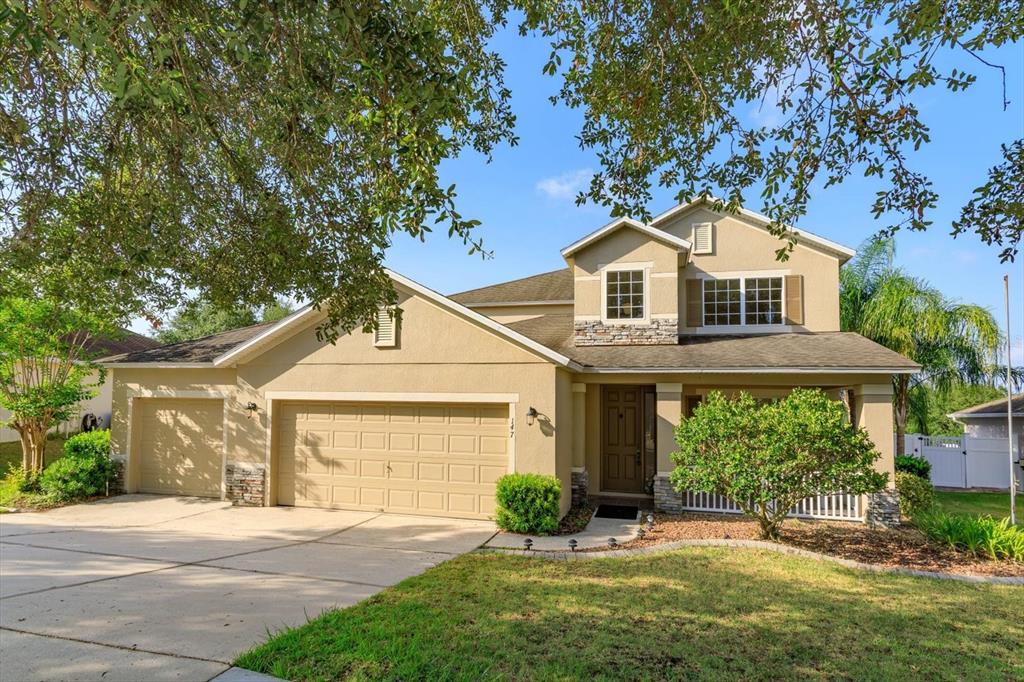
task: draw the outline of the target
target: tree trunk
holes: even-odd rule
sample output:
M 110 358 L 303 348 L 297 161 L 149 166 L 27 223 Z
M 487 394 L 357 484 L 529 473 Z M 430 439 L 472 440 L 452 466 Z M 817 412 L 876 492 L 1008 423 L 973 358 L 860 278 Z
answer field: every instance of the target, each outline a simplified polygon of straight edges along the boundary
M 47 430 L 40 424 L 33 423 L 20 425 L 16 429 L 19 433 L 22 452 L 22 466 L 27 471 L 39 473 L 43 470 Z
M 893 379 L 894 391 L 893 404 L 894 408 L 895 430 L 896 439 L 895 452 L 897 456 L 905 454 L 905 440 L 909 395 L 909 377 L 906 375 L 899 375 Z

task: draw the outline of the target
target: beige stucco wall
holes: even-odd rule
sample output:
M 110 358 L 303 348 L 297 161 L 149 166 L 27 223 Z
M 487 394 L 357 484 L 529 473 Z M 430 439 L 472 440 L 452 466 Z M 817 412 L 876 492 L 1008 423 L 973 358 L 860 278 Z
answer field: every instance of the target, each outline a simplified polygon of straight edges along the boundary
M 553 363 L 431 302 L 415 296 L 399 287 L 399 304 L 404 314 L 396 348 L 374 348 L 372 335 L 358 332 L 340 337 L 334 346 L 317 341 L 314 322 L 273 348 L 234 369 L 117 369 L 112 372 L 114 413 L 113 436 L 115 453 L 129 453 L 128 420 L 129 390 L 145 390 L 166 396 L 177 392 L 220 391 L 229 392 L 226 437 L 228 462 L 265 463 L 267 450 L 268 403 L 267 391 L 374 393 L 516 394 L 514 456 L 516 470 L 557 475 L 565 488 L 563 507 L 568 509 L 572 432 L 571 381 L 567 372 L 559 373 Z M 528 427 L 526 411 L 532 406 L 544 417 Z M 250 419 L 244 407 L 251 400 L 259 409 Z M 138 483 L 130 476 L 129 489 Z
M 650 278 L 650 315 L 676 316 L 678 308 L 678 291 L 679 253 L 674 247 L 652 239 L 647 235 L 627 226 L 619 229 L 573 254 L 570 264 L 574 273 L 575 295 L 575 314 L 577 318 L 590 319 L 599 319 L 602 311 L 601 270 L 605 265 L 623 263 L 640 263 L 649 264 Z
M 785 262 L 777 260 L 774 253 L 786 244 L 763 229 L 751 224 L 742 218 L 715 213 L 702 207 L 695 207 L 657 226 L 674 235 L 690 241 L 693 223 L 712 222 L 713 226 L 713 249 L 711 255 L 692 254 L 690 261 L 683 270 L 680 279 L 679 305 L 681 333 L 691 332 L 695 329 L 682 326 L 685 321 L 685 279 L 707 274 L 729 272 L 786 271 L 790 274 L 803 275 L 804 324 L 796 331 L 839 331 L 839 258 L 814 247 L 798 244 Z

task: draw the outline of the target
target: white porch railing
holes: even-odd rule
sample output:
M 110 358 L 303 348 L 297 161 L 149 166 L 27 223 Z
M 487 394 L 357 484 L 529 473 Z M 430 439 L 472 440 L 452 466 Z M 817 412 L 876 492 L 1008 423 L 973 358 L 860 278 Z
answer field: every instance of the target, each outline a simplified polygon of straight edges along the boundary
M 864 515 L 861 496 L 841 493 L 806 498 L 795 505 L 788 515 L 789 517 L 861 521 Z M 728 497 L 715 493 L 684 491 L 682 495 L 682 509 L 688 511 L 723 513 L 742 513 L 738 505 Z

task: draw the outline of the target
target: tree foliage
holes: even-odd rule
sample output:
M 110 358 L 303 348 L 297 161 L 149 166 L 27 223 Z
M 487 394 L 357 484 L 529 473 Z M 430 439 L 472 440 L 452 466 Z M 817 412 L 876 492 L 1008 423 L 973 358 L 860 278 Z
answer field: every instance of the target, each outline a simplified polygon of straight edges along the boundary
M 931 133 L 918 105 L 934 86 L 963 91 L 976 81 L 975 69 L 984 69 L 998 79 L 1000 66 L 984 62 L 980 51 L 1019 40 L 1024 33 L 1024 5 L 1020 2 L 905 0 L 780 0 L 769 2 L 647 2 L 546 0 L 528 3 L 524 32 L 535 28 L 553 40 L 546 72 L 563 78 L 556 100 L 582 109 L 581 147 L 595 150 L 602 166 L 581 198 L 613 207 L 614 215 L 645 216 L 653 185 L 676 189 L 679 202 L 704 193 L 721 194 L 732 209 L 740 204 L 745 192 L 759 185 L 765 210 L 780 237 L 805 211 L 813 191 L 839 183 L 854 174 L 878 178 L 880 188 L 870 208 L 893 229 L 925 229 L 938 197 L 928 177 L 913 161 L 913 152 L 930 141 Z M 981 203 L 997 202 L 998 184 L 981 190 Z M 1004 101 L 990 104 L 1007 108 L 1004 79 Z
M 886 484 L 887 475 L 873 470 L 879 455 L 866 432 L 850 425 L 845 407 L 818 389 L 795 389 L 785 398 L 762 406 L 746 392 L 731 400 L 719 392 L 711 392 L 688 419 L 684 417 L 674 434 L 680 450 L 672 455 L 676 467 L 670 476 L 675 489 L 716 493 L 734 500 L 746 514 L 757 519 L 764 538 L 777 538 L 779 529 L 789 511 L 802 499 L 817 495 L 841 492 L 856 494 L 875 492 Z
M 498 142 L 515 142 L 508 92 L 502 81 L 502 62 L 487 44 L 504 11 L 491 3 L 462 0 L 371 0 L 347 3 L 161 2 L 154 0 L 7 2 L 0 11 L 0 271 L 31 273 L 35 287 L 51 287 L 73 266 L 79 286 L 62 292 L 88 303 L 94 282 L 152 318 L 191 295 L 225 306 L 268 304 L 276 294 L 323 304 L 329 316 L 325 331 L 374 322 L 377 306 L 395 296 L 382 266 L 383 253 L 397 231 L 421 238 L 436 225 L 467 245 L 471 253 L 482 248 L 471 232 L 476 223 L 457 211 L 455 187 L 440 184 L 436 166 L 468 148 L 487 156 Z
M 1018 140 L 1009 145 L 1002 145 L 1003 162 L 990 169 L 987 182 L 975 189 L 972 198 L 964 207 L 959 218 L 954 224 L 954 235 L 975 230 L 986 244 L 995 244 L 1003 248 L 999 257 L 1003 262 L 1014 259 L 1018 251 L 1024 225 L 1024 140 Z
M 910 388 L 907 422 L 907 432 L 928 435 L 937 435 L 958 436 L 964 433 L 964 426 L 946 415 L 972 406 L 998 399 L 1005 399 L 1005 390 L 989 384 L 957 384 L 944 391 L 938 390 L 924 382 Z
M 52 427 L 70 418 L 77 403 L 93 396 L 105 377 L 102 369 L 93 365 L 85 349 L 91 335 L 112 336 L 120 331 L 99 318 L 48 300 L 33 300 L 7 297 L 0 299 L 0 405 L 10 412 L 10 417 L 2 422 L 20 435 L 24 468 L 29 471 L 42 471 L 46 434 Z
M 188 303 L 172 315 L 167 325 L 155 330 L 155 338 L 162 343 L 168 344 L 195 339 L 233 329 L 280 320 L 292 312 L 291 308 L 286 302 L 276 301 L 260 310 L 250 307 L 234 307 L 226 309 L 208 303 L 196 302 Z
M 895 243 L 889 239 L 870 242 L 862 246 L 857 256 L 840 269 L 840 310 L 841 328 L 845 331 L 854 331 L 919 363 L 923 367 L 917 375 L 898 374 L 893 376 L 894 404 L 898 453 L 903 454 L 908 415 L 912 404 L 912 390 L 919 385 L 927 385 L 943 393 L 956 386 L 982 384 L 1006 373 L 996 361 L 1003 337 L 992 313 L 982 306 L 950 300 L 940 291 L 923 280 L 909 275 L 894 265 Z M 1024 376 L 1020 370 L 1013 369 L 1014 379 L 1019 382 Z

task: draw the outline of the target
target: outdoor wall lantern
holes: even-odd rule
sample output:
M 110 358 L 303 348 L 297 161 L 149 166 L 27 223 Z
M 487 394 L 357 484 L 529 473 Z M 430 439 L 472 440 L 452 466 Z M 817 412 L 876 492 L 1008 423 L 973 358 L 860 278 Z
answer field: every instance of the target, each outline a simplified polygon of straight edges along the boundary
M 248 413 L 247 418 L 251 419 L 254 414 L 258 411 L 258 407 L 256 403 L 251 401 L 246 404 L 245 409 Z
M 538 414 L 537 410 L 531 406 L 527 411 L 526 415 L 528 427 L 534 424 Z

